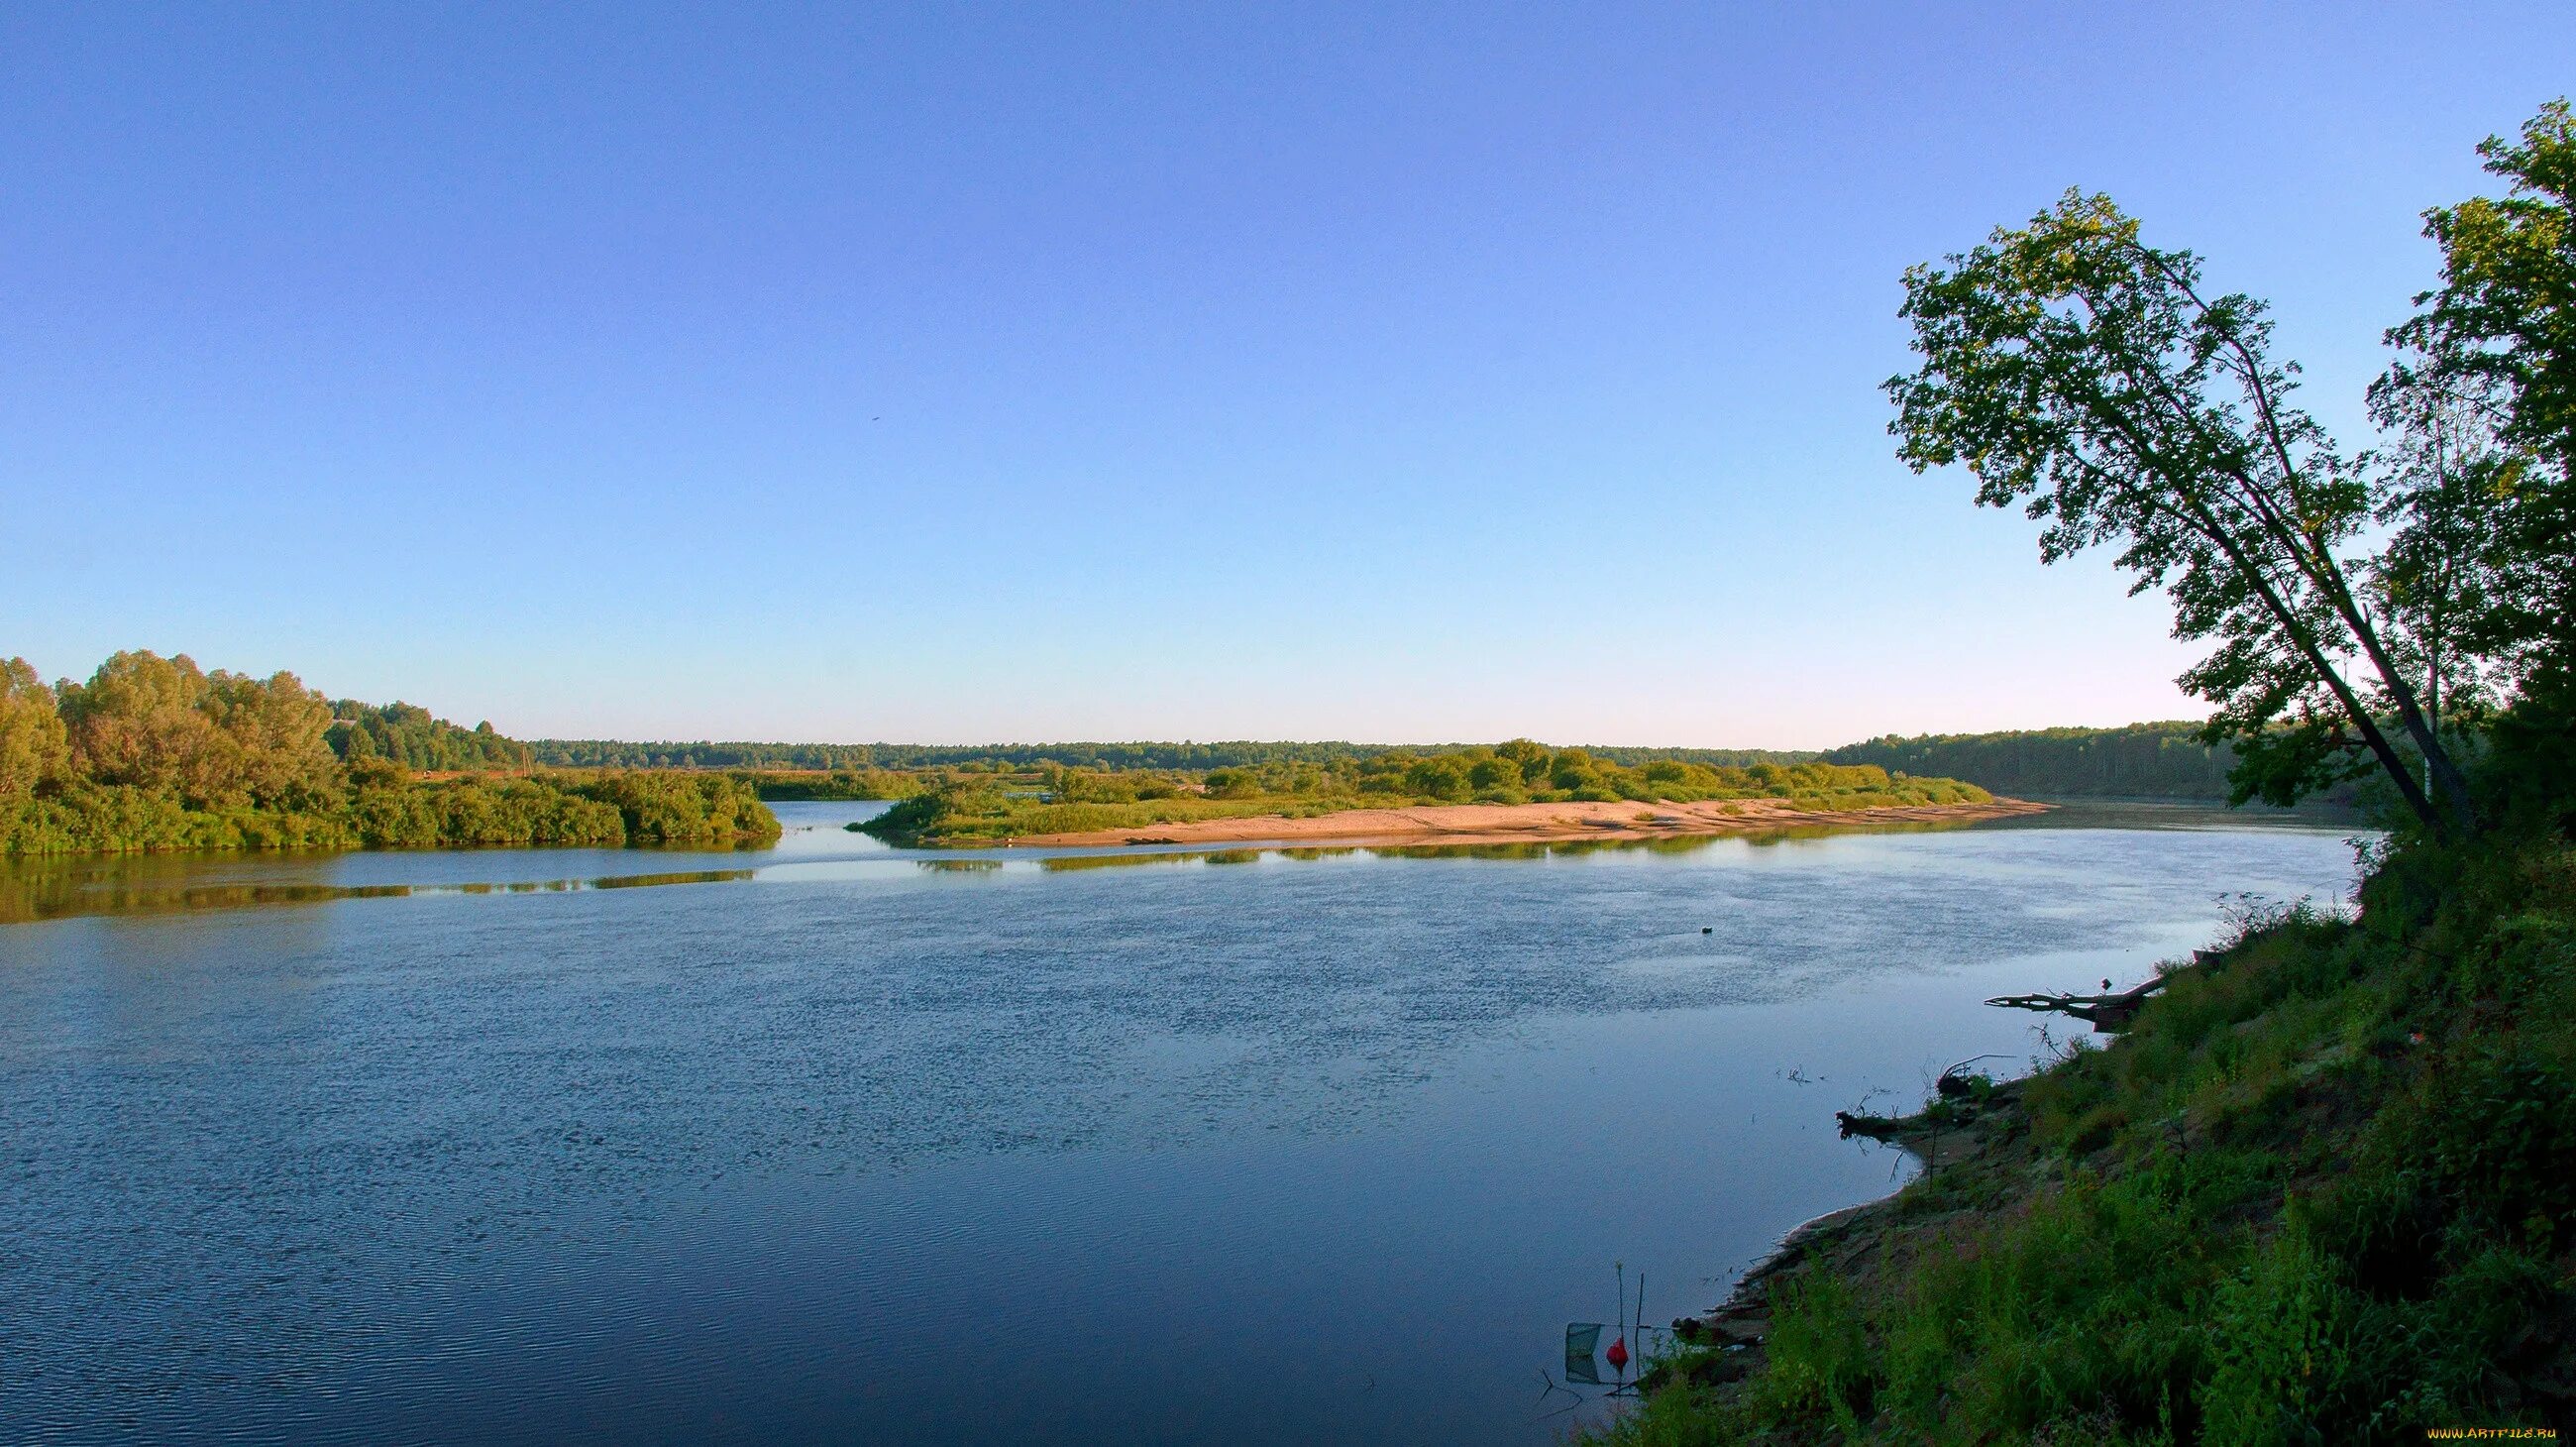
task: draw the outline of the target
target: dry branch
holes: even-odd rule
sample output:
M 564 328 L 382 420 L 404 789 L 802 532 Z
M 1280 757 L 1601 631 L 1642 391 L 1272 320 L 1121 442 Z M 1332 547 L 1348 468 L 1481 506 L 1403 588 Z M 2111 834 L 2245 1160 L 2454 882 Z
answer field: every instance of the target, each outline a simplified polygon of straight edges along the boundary
M 2098 1033 L 2126 1029 L 2148 998 L 2165 986 L 2165 978 L 2157 975 L 2131 990 L 2110 994 L 2084 995 L 2036 993 L 1989 998 L 1985 1003 L 1991 1006 L 2069 1015 L 2093 1024 Z

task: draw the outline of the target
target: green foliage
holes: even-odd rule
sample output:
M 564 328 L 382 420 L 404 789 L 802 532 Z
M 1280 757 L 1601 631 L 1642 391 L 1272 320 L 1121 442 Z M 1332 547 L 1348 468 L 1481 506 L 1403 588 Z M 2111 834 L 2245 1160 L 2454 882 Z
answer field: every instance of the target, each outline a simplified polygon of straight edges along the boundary
M 2201 1440 L 2210 1447 L 2286 1447 L 2320 1439 L 2316 1424 L 2329 1413 L 2353 1367 L 2348 1336 L 2353 1310 L 2335 1261 L 2317 1252 L 2295 1220 L 2211 1293 L 2210 1369 L 2197 1394 L 2202 1414 Z
M 2469 823 L 2466 779 L 2419 706 L 2423 679 L 2409 677 L 2343 556 L 2371 515 L 2370 482 L 2306 413 L 2290 404 L 2295 368 L 2272 359 L 2264 304 L 2246 294 L 2203 296 L 2198 257 L 2145 245 L 2139 224 L 2105 198 L 2072 191 L 2021 229 L 1998 228 L 1985 244 L 1907 272 L 1904 308 L 1922 366 L 1889 382 L 1901 458 L 1918 471 L 1964 464 L 1983 506 L 2017 506 L 2040 524 L 2043 562 L 2108 545 L 2140 591 L 2161 587 L 2173 603 L 2175 636 L 2216 645 L 2177 681 L 2216 706 L 2203 738 L 2237 745 L 2233 796 L 2284 804 L 2375 769 L 2429 829 L 2458 829 Z
M 2426 401 L 2453 403 L 2480 429 L 2493 428 L 2492 446 L 2465 458 L 2449 491 L 2414 490 L 2445 506 L 2402 510 L 2427 558 L 2447 558 L 2477 585 L 2460 601 L 2469 645 L 2501 657 L 2510 672 L 2524 674 L 2565 660 L 2576 643 L 2576 390 L 2576 133 L 2576 118 L 2563 98 L 2542 107 L 2515 138 L 2491 137 L 2478 148 L 2488 172 L 2509 183 L 2505 196 L 2475 198 L 2426 212 L 2424 232 L 2442 252 L 2442 285 L 2418 297 L 2418 313 L 2388 334 L 2402 356 L 2372 392 L 2382 411 L 2424 413 Z
M 1405 790 L 1414 797 L 1439 802 L 1451 803 L 1464 801 L 1471 792 L 1470 779 L 1472 766 L 1455 756 L 1439 756 L 1414 762 L 1405 772 L 1404 781 Z
M 1110 830 L 1147 830 L 1159 824 L 1274 814 L 1303 818 L 1342 810 L 1481 802 L 1689 802 L 1773 798 L 1808 811 L 1991 801 L 1987 791 L 1946 778 L 1893 778 L 1881 767 L 1807 761 L 1739 766 L 1648 758 L 1629 768 L 1583 750 L 1555 752 L 1521 739 L 1495 749 L 1475 748 L 1425 755 L 1403 750 L 1315 763 L 1296 759 L 1227 767 L 1196 777 L 1180 772 L 1096 772 L 1055 765 L 1020 773 L 929 771 L 915 776 L 917 793 L 861 828 L 885 838 L 913 844 L 959 843 Z
M 1828 757 L 1952 773 L 2023 793 L 2196 793 L 2227 767 L 2233 794 L 2295 795 L 2347 769 L 2336 759 L 2384 719 L 2413 745 L 2382 773 L 2475 808 L 2479 829 L 2403 829 L 2368 852 L 2358 920 L 2298 907 L 2244 910 L 2232 937 L 2178 969 L 2115 1044 L 2058 1058 L 2023 1083 L 2005 1143 L 1912 1184 L 1895 1200 L 1869 1270 L 1796 1267 L 1773 1296 L 1783 1310 L 1763 1368 L 1737 1390 L 1679 1385 L 1614 1427 L 1617 1441 L 2400 1443 L 2433 1426 L 2537 1426 L 2564 1419 L 2576 1358 L 2576 617 L 2576 410 L 2576 123 L 2562 102 L 2482 152 L 2513 193 L 2429 212 L 2445 282 L 2390 339 L 2409 350 L 2370 399 L 2396 443 L 2367 476 L 2279 401 L 2287 376 L 2263 360 L 2260 309 L 2244 297 L 2201 301 L 2189 256 L 2148 250 L 2108 203 L 2078 198 L 1951 265 L 1908 278 L 1926 369 L 1895 383 L 1910 460 L 1970 463 L 1988 503 L 2024 499 L 2047 526 L 2046 557 L 2116 539 L 2142 583 L 2174 590 L 2181 631 L 2222 645 L 2187 681 L 2219 701 L 2236 759 L 2179 744 L 2177 727 L 1873 741 Z M 2333 656 L 2367 658 L 2377 692 L 2356 701 L 2320 660 L 2291 657 L 2343 629 Z M 2349 537 L 2367 501 L 2387 540 L 2345 583 L 2326 548 Z M 2354 624 L 2356 594 L 2386 630 Z
M 360 769 L 350 818 L 356 843 L 369 847 L 426 847 L 468 845 L 617 845 L 639 841 L 616 805 L 552 778 L 460 779 L 418 783 L 389 765 Z
M 743 841 L 774 839 L 781 830 L 748 783 L 730 775 L 710 773 L 683 774 L 610 771 L 571 786 L 573 793 L 617 810 L 628 843 L 661 843 L 698 840 Z
M 721 774 L 550 773 L 526 777 L 415 778 L 414 769 L 451 770 L 495 761 L 524 767 L 527 749 L 484 726 L 467 731 L 409 706 L 332 705 L 287 672 L 261 678 L 221 671 L 205 675 L 189 657 L 126 651 L 107 660 L 88 682 L 47 689 L 20 659 L 0 666 L 0 855 L 198 850 L 567 844 L 754 843 L 776 838 L 780 829 L 749 780 Z
M 1261 779 L 1254 771 L 1241 768 L 1224 768 L 1210 771 L 1205 777 L 1204 786 L 1207 796 L 1214 799 L 1241 799 L 1257 797 L 1263 792 Z
M 1781 1419 L 1826 1422 L 1847 1433 L 1873 1412 L 1875 1396 L 1884 1379 L 1871 1351 L 1865 1321 L 1848 1285 L 1835 1276 L 1811 1274 L 1785 1283 L 1774 1299 L 1772 1346 L 1776 1366 L 1755 1385 L 1756 1411 Z
M 2184 722 L 2156 722 L 2113 728 L 2058 728 L 1965 735 L 1888 736 L 1830 750 L 1823 758 L 1839 765 L 1873 764 L 1896 774 L 1924 774 L 1962 779 L 2009 796 L 2042 798 L 2115 797 L 2224 801 L 2229 795 L 2228 775 L 2236 757 L 2231 747 L 2206 743 L 2199 737 L 2200 725 Z
M 1851 1275 L 1808 1264 L 1784 1276 L 1765 1368 L 1733 1391 L 1680 1390 L 1613 1428 L 1615 1441 L 2402 1443 L 2431 1425 L 2540 1425 L 2576 1353 L 2576 848 L 2563 833 L 2531 828 L 2448 845 L 2413 839 L 2376 858 L 2358 921 L 2297 906 L 2243 909 L 2234 936 L 2167 975 L 2168 985 L 2112 1045 L 2059 1058 L 2018 1086 L 2019 1114 L 2003 1145 L 1907 1186 L 1873 1255 L 1893 1268 Z
M 904 799 L 935 787 L 935 776 L 923 772 L 868 769 L 845 769 L 828 772 L 756 772 L 747 777 L 763 800 L 833 800 L 846 801 Z
M 1533 785 L 1547 772 L 1552 756 L 1547 747 L 1527 738 L 1517 738 L 1496 746 L 1494 753 L 1497 758 L 1509 761 L 1520 770 L 1522 785 Z M 1735 765 L 1771 761 L 1760 757 L 1741 757 L 1737 758 L 1697 758 L 1684 761 Z M 1681 755 L 1667 755 L 1676 758 Z
M 331 719 L 330 704 L 290 673 L 280 672 L 265 680 L 219 671 L 209 678 L 205 707 L 220 736 L 227 741 L 238 793 L 261 808 L 326 811 L 336 803 L 343 789 L 340 767 L 325 738 Z
M 854 745 L 747 742 L 626 742 L 603 740 L 536 740 L 530 744 L 536 764 L 555 767 L 748 769 L 767 772 L 930 771 L 1022 772 L 1058 766 L 1102 774 L 1133 771 L 1198 774 L 1212 769 L 1307 765 L 1334 768 L 1387 755 L 1416 753 L 1407 746 L 1337 742 L 1073 742 L 1046 744 L 944 746 L 879 743 Z M 1738 767 L 1759 762 L 1792 763 L 1814 758 L 1813 752 L 1611 747 L 1592 750 L 1608 762 L 1632 766 L 1661 756 L 1717 766 Z M 1520 759 L 1548 756 L 1544 747 L 1521 739 L 1488 752 Z M 1462 753 L 1465 745 L 1433 746 L 1432 753 Z
M 2422 349 L 2442 370 L 2479 372 L 2500 380 L 2511 399 L 2510 429 L 2515 439 L 2538 451 L 2566 455 L 2576 434 L 2576 290 L 2568 285 L 2576 270 L 2576 115 L 2564 97 L 2542 106 L 2515 139 L 2491 137 L 2477 148 L 2489 172 L 2511 183 L 2503 198 L 2477 198 L 2427 212 L 2425 232 L 2443 252 L 2443 286 L 2420 299 L 2426 309 L 2397 331 L 2399 344 Z
M 535 765 L 529 745 L 498 735 L 487 720 L 470 730 L 435 716 L 417 705 L 400 702 L 377 706 L 339 699 L 331 704 L 332 722 L 327 736 L 334 751 L 346 761 L 368 756 L 385 759 L 409 769 L 435 772 L 528 771 Z
M 56 691 L 80 776 L 100 784 L 171 792 L 200 808 L 216 806 L 237 790 L 236 768 L 210 709 L 210 683 L 192 659 L 183 654 L 166 659 L 148 651 L 124 651 L 103 662 L 85 685 L 65 680 Z
M 59 714 L 55 695 L 23 658 L 0 659 L 0 809 L 7 808 L 31 795 L 38 786 L 61 775 L 69 764 L 68 732 Z
M 357 843 L 342 809 L 321 813 L 257 808 L 244 804 L 196 807 L 169 791 L 72 779 L 11 806 L 0 803 L 0 855 L 243 849 L 340 848 Z

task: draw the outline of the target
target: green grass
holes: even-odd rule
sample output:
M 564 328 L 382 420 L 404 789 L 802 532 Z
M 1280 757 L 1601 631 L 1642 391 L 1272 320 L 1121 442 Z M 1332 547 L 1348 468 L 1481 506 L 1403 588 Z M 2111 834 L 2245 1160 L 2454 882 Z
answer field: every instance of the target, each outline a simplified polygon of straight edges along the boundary
M 1761 1368 L 1732 1384 L 1717 1352 L 1685 1347 L 1670 1361 L 1672 1384 L 1608 1430 L 1611 1443 L 2359 1443 L 2416 1441 L 2428 1425 L 2544 1425 L 2576 1379 L 2576 855 L 2556 835 L 2407 852 L 2376 871 L 2358 923 L 2290 910 L 2248 920 L 2240 940 L 2184 969 L 2115 1044 L 2074 1054 L 2025 1082 L 1999 1147 L 1912 1184 L 1870 1222 L 1877 1268 L 1818 1261 L 1781 1275 Z

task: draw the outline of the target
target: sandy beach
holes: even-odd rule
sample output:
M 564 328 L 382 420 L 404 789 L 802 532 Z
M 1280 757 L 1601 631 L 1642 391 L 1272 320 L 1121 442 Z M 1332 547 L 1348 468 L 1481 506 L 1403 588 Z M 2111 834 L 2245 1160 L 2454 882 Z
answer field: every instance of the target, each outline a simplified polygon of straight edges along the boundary
M 1762 832 L 1786 828 L 1919 822 L 1964 822 L 2044 812 L 2048 805 L 2000 798 L 1985 804 L 1899 806 L 1837 811 L 1797 810 L 1780 800 L 1640 804 L 1633 801 L 1455 805 L 1351 810 L 1304 818 L 1266 815 L 1161 824 L 1142 828 L 1021 836 L 1007 842 L 1016 846 L 1101 846 L 1139 844 L 1307 844 L 1394 845 L 1541 842 L 1605 838 L 1651 838 Z

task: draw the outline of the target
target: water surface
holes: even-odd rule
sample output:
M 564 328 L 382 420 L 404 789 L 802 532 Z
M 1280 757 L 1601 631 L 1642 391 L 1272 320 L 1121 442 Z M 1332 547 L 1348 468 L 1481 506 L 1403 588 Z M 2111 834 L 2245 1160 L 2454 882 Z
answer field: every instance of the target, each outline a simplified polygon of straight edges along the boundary
M 1612 1262 L 1647 1275 L 1650 1318 L 1702 1307 L 1788 1226 L 1889 1188 L 1901 1158 L 1833 1135 L 1833 1109 L 1916 1097 L 1941 1065 L 1979 1053 L 2032 1054 L 2031 1017 L 1979 1008 L 1985 994 L 2126 980 L 2211 936 L 2225 895 L 2338 897 L 2351 872 L 2340 834 L 2172 810 L 2072 809 L 2030 826 L 1560 850 L 905 854 L 837 827 L 876 806 L 788 804 L 777 849 L 742 853 L 546 850 L 17 864 L 1 873 L 0 1009 L 0 1422 L 34 1439 L 709 1440 L 1549 1442 L 1569 1421 L 1541 1391 L 1567 1322 L 1613 1316 Z

